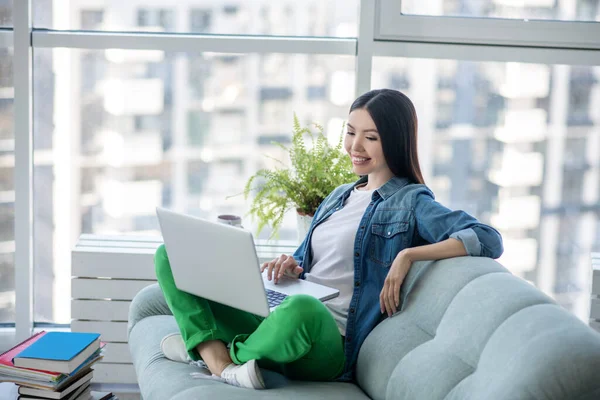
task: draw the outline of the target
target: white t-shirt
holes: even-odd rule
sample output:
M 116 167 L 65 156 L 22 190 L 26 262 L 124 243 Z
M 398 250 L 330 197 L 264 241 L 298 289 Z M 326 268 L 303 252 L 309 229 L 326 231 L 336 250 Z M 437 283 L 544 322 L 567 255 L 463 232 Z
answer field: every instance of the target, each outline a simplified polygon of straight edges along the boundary
M 336 321 L 341 334 L 345 335 L 348 311 L 354 287 L 354 264 L 353 259 L 355 238 L 361 220 L 375 190 L 366 191 L 355 188 L 347 199 L 343 207 L 315 228 L 311 240 L 311 246 L 313 257 L 310 272 L 305 274 L 306 280 L 338 289 L 340 292 L 339 296 L 324 302 Z

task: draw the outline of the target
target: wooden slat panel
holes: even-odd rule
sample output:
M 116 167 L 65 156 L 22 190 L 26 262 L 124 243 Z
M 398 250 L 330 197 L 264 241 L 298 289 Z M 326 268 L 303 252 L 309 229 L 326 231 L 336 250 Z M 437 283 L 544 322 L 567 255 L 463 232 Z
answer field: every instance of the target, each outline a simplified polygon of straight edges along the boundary
M 592 295 L 600 296 L 600 276 L 593 278 L 592 287 L 591 291 Z
M 593 319 L 600 320 L 600 299 L 594 298 L 591 301 L 590 314 L 590 318 Z
M 142 242 L 146 242 L 151 243 L 153 242 L 160 243 L 164 242 L 161 236 L 153 236 L 131 235 L 109 235 L 87 234 L 81 234 L 79 237 L 79 241 L 91 240 L 94 241 L 98 240 L 105 241 L 123 241 Z
M 100 248 L 87 248 L 77 248 L 72 253 L 72 276 L 77 277 L 87 277 L 91 278 L 104 277 L 122 279 L 156 280 L 154 265 L 154 250 L 148 249 Z M 258 254 L 260 264 L 270 261 L 284 252 L 265 252 L 261 251 Z
M 72 276 L 77 277 L 104 277 L 126 279 L 143 279 L 152 280 L 156 279 L 154 267 L 154 250 L 150 249 L 129 249 L 107 248 L 76 248 L 72 253 Z
M 156 282 L 157 281 L 139 280 L 96 279 L 86 278 L 73 278 L 71 282 L 71 295 L 73 299 L 105 299 L 128 300 L 132 300 L 137 293 L 144 288 Z
M 129 348 L 127 343 L 106 343 L 104 349 L 104 357 L 102 361 L 104 363 L 132 363 L 132 361 Z
M 126 343 L 128 341 L 127 334 L 127 322 L 90 321 L 73 320 L 71 323 L 71 330 L 74 332 L 78 332 L 99 333 L 101 336 L 101 340 L 107 342 L 122 342 Z
M 162 242 L 152 242 L 130 241 L 113 241 L 91 240 L 86 240 L 84 241 L 80 240 L 75 247 L 96 247 L 127 248 L 143 248 L 156 249 Z
M 73 319 L 79 319 L 101 321 L 128 321 L 128 313 L 131 302 L 129 301 L 115 301 L 93 300 L 71 300 L 71 311 Z
M 113 383 L 134 384 L 138 383 L 133 364 L 98 363 L 94 365 L 94 372 L 92 382 L 95 383 Z

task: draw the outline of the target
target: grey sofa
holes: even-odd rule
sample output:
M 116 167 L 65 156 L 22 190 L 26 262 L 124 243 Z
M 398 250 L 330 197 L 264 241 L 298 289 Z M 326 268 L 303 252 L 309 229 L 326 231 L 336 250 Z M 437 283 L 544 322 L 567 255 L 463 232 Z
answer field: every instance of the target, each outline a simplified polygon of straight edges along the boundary
M 162 336 L 178 330 L 157 284 L 141 290 L 132 302 L 129 319 L 129 345 L 144 400 L 243 399 L 407 399 L 430 400 L 440 399 L 509 400 L 525 399 L 582 400 L 600 399 L 600 335 L 528 283 L 514 276 L 498 263 L 489 259 L 463 257 L 436 262 L 422 262 L 414 264 L 402 287 L 402 312 L 378 325 L 368 337 L 361 348 L 356 370 L 357 384 L 336 382 L 322 383 L 289 381 L 276 373 L 263 371 L 268 390 L 256 391 L 238 388 L 214 381 L 191 378 L 194 367 L 164 359 L 159 346 Z

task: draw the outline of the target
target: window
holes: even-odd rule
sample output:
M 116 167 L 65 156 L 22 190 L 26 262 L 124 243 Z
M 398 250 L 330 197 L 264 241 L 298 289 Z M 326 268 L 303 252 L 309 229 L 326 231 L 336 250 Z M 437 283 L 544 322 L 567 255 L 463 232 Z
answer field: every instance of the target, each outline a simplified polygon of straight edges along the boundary
M 14 96 L 13 79 L 13 62 L 12 49 L 0 48 L 0 325 L 4 323 L 13 323 L 15 319 L 15 293 L 14 252 L 15 247 L 14 234 L 14 210 L 15 192 L 13 172 L 14 172 L 14 117 L 13 100 Z
M 0 0 L 0 27 L 12 27 L 13 23 L 12 18 L 13 4 L 13 0 Z
M 190 9 L 190 31 L 198 33 L 208 33 L 211 25 L 212 17 L 212 11 L 208 9 Z
M 403 90 L 414 101 L 419 119 L 420 161 L 430 180 L 429 185 L 437 195 L 439 191 L 449 207 L 464 209 L 499 229 L 505 240 L 505 254 L 500 261 L 517 275 L 535 282 L 553 272 L 537 258 L 545 246 L 551 246 L 557 267 L 553 280 L 562 293 L 568 289 L 571 295 L 562 305 L 581 315 L 581 305 L 586 293 L 589 265 L 581 261 L 580 254 L 587 254 L 600 245 L 585 229 L 580 229 L 600 202 L 598 187 L 600 176 L 600 119 L 597 112 L 600 108 L 600 67 L 420 59 L 378 58 L 373 59 L 372 87 L 389 87 Z M 558 216 L 569 229 L 546 229 L 546 221 Z M 572 124 L 573 103 L 577 103 L 576 114 L 585 116 L 585 124 Z M 560 199 L 560 207 L 555 207 L 545 195 Z M 584 80 L 585 84 L 573 84 L 576 76 Z M 555 249 L 553 243 L 562 243 L 563 250 Z M 561 251 L 578 256 L 565 258 Z
M 176 7 L 169 1 L 153 1 L 151 5 L 146 5 L 143 1 L 125 2 L 101 2 L 105 7 L 102 11 L 89 9 L 89 3 L 77 0 L 66 3 L 59 0 L 32 0 L 34 28 L 64 29 L 68 30 L 85 29 L 108 31 L 153 31 L 197 33 L 246 35 L 319 36 L 328 37 L 349 37 L 357 35 L 359 0 L 342 2 L 335 0 L 284 3 L 268 0 L 259 3 L 246 1 L 229 2 L 224 0 L 209 2 L 198 0 L 190 0 Z M 82 15 L 80 19 L 51 18 L 53 14 L 78 16 Z M 0 27 L 2 24 L 2 4 L 0 0 Z M 11 21 L 5 17 L 7 24 Z
M 471 1 L 467 2 L 454 0 L 402 0 L 402 12 L 406 14 L 449 16 L 481 17 L 525 19 L 564 20 L 595 21 L 600 20 L 600 0 L 576 0 L 569 2 L 561 2 L 553 0 L 524 0 L 520 1 L 508 0 L 491 0 Z
M 278 129 L 277 134 L 291 137 L 294 111 L 303 120 L 315 118 L 306 111 L 308 85 L 292 90 L 291 82 L 302 81 L 309 72 L 309 64 L 295 70 L 287 85 L 268 90 L 258 85 L 263 75 L 258 68 L 252 75 L 252 65 L 258 66 L 273 55 L 237 55 L 233 57 L 220 54 L 167 54 L 146 51 L 35 49 L 34 112 L 34 155 L 35 171 L 34 194 L 35 291 L 34 308 L 36 322 L 69 323 L 69 253 L 80 233 L 122 234 L 127 233 L 159 235 L 159 228 L 154 215 L 156 205 L 210 218 L 224 213 L 247 214 L 247 202 L 238 194 L 265 154 L 274 150 L 259 137 L 267 130 L 258 117 L 262 107 L 283 98 L 289 105 L 285 113 L 272 114 L 269 125 Z M 354 72 L 353 56 L 315 56 L 320 64 L 330 66 L 325 71 L 324 82 L 343 66 Z M 341 117 L 339 107 L 325 99 L 320 102 L 322 119 L 314 121 L 326 126 L 330 118 Z M 281 231 L 281 238 L 296 240 L 295 219 L 290 219 Z M 188 74 L 189 68 L 199 63 L 211 74 Z M 300 55 L 282 55 L 286 64 L 293 64 Z M 54 62 L 72 64 L 72 70 L 53 67 Z M 253 222 L 247 219 L 243 226 L 255 230 Z M 346 113 L 352 98 L 343 105 Z M 265 239 L 270 232 L 265 230 L 260 237 Z M 55 99 L 47 103 L 41 99 Z
M 82 9 L 81 12 L 81 29 L 86 30 L 97 30 L 101 29 L 104 18 L 104 14 L 103 10 L 90 10 Z
M 137 10 L 137 27 L 144 29 L 145 28 L 152 30 L 167 31 L 165 32 L 173 31 L 174 27 L 174 10 L 161 8 L 142 8 Z

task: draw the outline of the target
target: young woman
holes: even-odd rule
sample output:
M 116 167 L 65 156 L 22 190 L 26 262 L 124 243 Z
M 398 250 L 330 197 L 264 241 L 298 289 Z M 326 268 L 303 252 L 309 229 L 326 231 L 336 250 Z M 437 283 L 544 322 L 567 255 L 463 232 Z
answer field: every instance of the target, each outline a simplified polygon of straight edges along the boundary
M 275 283 L 284 276 L 308 280 L 339 289 L 340 296 L 323 303 L 309 296 L 290 296 L 266 319 L 179 291 L 175 286 L 164 245 L 157 250 L 155 260 L 158 281 L 182 333 L 164 337 L 161 347 L 167 359 L 185 362 L 202 359 L 212 374 L 233 385 L 261 389 L 265 387 L 258 366 L 278 371 L 293 379 L 310 380 L 351 380 L 361 344 L 376 325 L 399 310 L 401 285 L 413 262 L 420 260 L 436 260 L 466 255 L 498 258 L 504 250 L 499 232 L 462 211 L 453 211 L 436 202 L 432 192 L 424 185 L 417 154 L 417 116 L 413 105 L 407 96 L 395 90 L 381 89 L 362 94 L 351 106 L 344 143 L 345 149 L 351 158 L 354 172 L 361 177 L 357 182 L 338 187 L 319 205 L 306 238 L 293 255 L 283 255 L 261 267 Z

